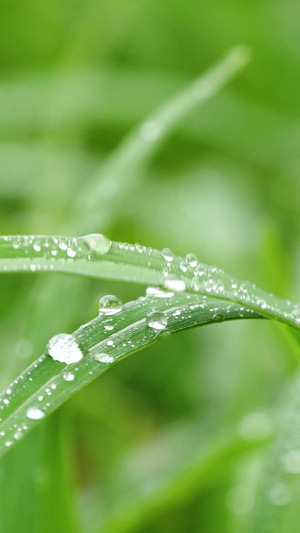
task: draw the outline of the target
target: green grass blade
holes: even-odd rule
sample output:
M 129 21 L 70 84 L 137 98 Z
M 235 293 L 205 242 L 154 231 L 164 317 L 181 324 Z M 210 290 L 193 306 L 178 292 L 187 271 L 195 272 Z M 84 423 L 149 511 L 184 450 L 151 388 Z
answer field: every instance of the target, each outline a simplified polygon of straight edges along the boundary
M 235 304 L 204 298 L 200 299 L 198 295 L 182 293 L 169 298 L 143 298 L 125 305 L 122 310 L 113 316 L 100 315 L 74 332 L 72 339 L 84 357 L 78 362 L 67 366 L 52 359 L 46 352 L 8 387 L 0 397 L 0 411 L 1 415 L 0 432 L 0 455 L 2 454 L 38 423 L 40 419 L 52 412 L 75 392 L 120 360 L 169 334 L 188 328 L 211 323 L 239 318 L 259 317 L 258 315 Z M 147 318 L 154 309 L 162 315 L 167 323 L 167 330 L 159 335 L 159 331 L 148 325 Z M 105 354 L 105 362 L 99 362 L 99 354 Z M 109 333 L 113 326 L 113 334 Z
M 136 180 L 141 180 L 141 168 L 152 158 L 171 131 L 189 114 L 201 104 L 208 100 L 236 75 L 249 62 L 249 50 L 245 47 L 241 46 L 232 49 L 224 59 L 206 74 L 198 78 L 186 89 L 160 107 L 135 129 L 125 139 L 106 162 L 104 166 L 95 177 L 90 186 L 84 189 L 75 207 L 72 228 L 74 232 L 74 224 L 78 226 L 79 230 L 90 231 L 94 229 L 107 227 L 116 209 L 124 196 L 133 186 Z
M 34 271 L 39 270 L 72 273 L 108 279 L 133 282 L 141 284 L 161 286 L 168 290 L 181 291 L 188 291 L 208 296 L 238 303 L 266 317 L 275 319 L 299 329 L 300 325 L 300 307 L 287 300 L 283 300 L 257 287 L 248 281 L 244 281 L 229 275 L 218 268 L 199 263 L 193 254 L 189 254 L 184 258 L 176 256 L 168 249 L 161 251 L 139 245 L 113 242 L 98 233 L 80 238 L 41 236 L 27 236 L 5 237 L 0 238 L 0 272 L 25 271 Z

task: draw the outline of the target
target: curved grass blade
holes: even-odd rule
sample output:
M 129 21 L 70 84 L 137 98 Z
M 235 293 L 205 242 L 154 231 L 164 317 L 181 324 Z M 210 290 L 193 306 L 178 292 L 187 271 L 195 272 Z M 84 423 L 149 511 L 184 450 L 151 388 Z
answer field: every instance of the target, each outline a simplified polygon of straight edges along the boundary
M 125 243 L 113 242 L 98 233 L 79 238 L 43 236 L 26 236 L 0 237 L 0 272 L 25 271 L 58 271 L 115 280 L 126 281 L 149 285 L 161 286 L 170 291 L 187 291 L 211 297 L 238 303 L 268 318 L 273 318 L 298 329 L 300 328 L 300 306 L 292 304 L 289 300 L 283 300 L 257 287 L 251 283 L 226 274 L 223 270 L 200 263 L 192 253 L 183 258 L 175 255 L 168 249 L 161 251 L 136 244 L 132 245 Z
M 90 231 L 95 228 L 103 228 L 108 226 L 114 216 L 117 207 L 126 193 L 132 189 L 135 181 L 141 179 L 141 170 L 152 158 L 167 137 L 185 117 L 200 105 L 208 100 L 219 91 L 248 63 L 250 55 L 249 49 L 243 45 L 234 48 L 215 66 L 205 74 L 196 79 L 191 85 L 154 111 L 145 121 L 132 131 L 106 161 L 93 180 L 89 187 L 85 186 L 75 206 L 72 223 L 68 225 L 74 233 L 74 227 L 78 227 L 79 231 Z
M 239 318 L 259 318 L 257 314 L 238 305 L 189 294 L 184 293 L 168 298 L 142 298 L 124 305 L 123 309 L 113 316 L 100 315 L 74 332 L 66 345 L 60 347 L 60 352 L 63 357 L 75 348 L 77 356 L 80 350 L 82 359 L 69 365 L 53 360 L 46 352 L 10 385 L 0 397 L 0 455 L 16 442 L 41 419 L 52 412 L 75 392 L 94 379 L 118 361 L 167 335 L 192 327 Z M 158 313 L 155 320 L 164 319 L 162 324 L 153 324 L 152 311 Z

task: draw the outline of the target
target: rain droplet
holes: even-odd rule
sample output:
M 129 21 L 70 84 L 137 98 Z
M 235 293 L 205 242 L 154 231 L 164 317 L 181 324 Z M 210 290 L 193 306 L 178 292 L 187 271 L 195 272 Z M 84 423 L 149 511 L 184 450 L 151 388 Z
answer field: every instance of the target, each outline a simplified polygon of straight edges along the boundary
M 108 364 L 114 362 L 114 360 L 115 360 L 113 356 L 103 353 L 99 353 L 101 354 L 96 354 L 94 357 L 95 360 L 100 362 Z
M 100 255 L 105 255 L 110 249 L 112 243 L 107 237 L 102 234 L 90 234 L 85 236 L 78 239 L 79 241 L 82 240 L 88 247 L 91 252 L 94 252 Z
M 195 268 L 197 266 L 198 262 L 197 257 L 192 253 L 190 253 L 186 255 L 185 260 L 188 265 L 192 268 Z
M 83 354 L 76 340 L 73 335 L 61 333 L 51 338 L 47 346 L 47 353 L 51 356 L 53 360 L 61 362 L 69 365 L 79 361 L 83 358 Z
M 73 381 L 75 377 L 73 373 L 69 372 L 68 373 L 64 373 L 63 375 L 63 379 L 68 382 Z
M 161 254 L 164 260 L 169 263 L 173 261 L 174 257 L 174 255 L 172 251 L 168 248 L 164 248 L 161 252 Z
M 123 305 L 120 299 L 114 295 L 107 295 L 103 297 L 102 297 L 99 302 L 99 314 L 112 315 L 119 313 L 122 309 Z
M 168 291 L 154 287 L 147 287 L 146 291 L 146 295 L 147 297 L 164 298 L 169 298 L 174 296 L 174 292 Z
M 167 326 L 167 319 L 166 315 L 162 312 L 156 311 L 152 311 L 147 317 L 147 325 L 151 328 L 158 331 L 164 330 Z
M 185 290 L 186 288 L 185 282 L 182 280 L 178 278 L 172 276 L 171 278 L 170 276 L 162 281 L 165 287 L 169 290 L 177 292 L 181 292 Z
M 27 409 L 26 414 L 27 418 L 34 420 L 39 420 L 45 417 L 45 415 L 44 411 L 37 407 L 31 407 Z

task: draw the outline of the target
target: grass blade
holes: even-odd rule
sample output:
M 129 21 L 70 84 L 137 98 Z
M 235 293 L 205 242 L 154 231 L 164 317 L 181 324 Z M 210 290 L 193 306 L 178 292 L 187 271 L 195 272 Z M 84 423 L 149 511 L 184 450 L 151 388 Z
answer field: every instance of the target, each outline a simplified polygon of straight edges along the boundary
M 64 272 L 150 285 L 163 286 L 166 290 L 181 291 L 188 291 L 208 296 L 238 303 L 266 317 L 275 319 L 299 329 L 300 325 L 300 307 L 287 300 L 283 300 L 257 287 L 248 281 L 244 281 L 229 275 L 218 268 L 199 263 L 193 254 L 189 254 L 184 258 L 176 256 L 168 249 L 161 251 L 139 245 L 131 245 L 124 243 L 113 242 L 98 233 L 79 238 L 42 236 L 27 236 L 5 237 L 0 238 L 0 272 L 23 271 L 34 271 L 39 270 Z
M 68 365 L 53 360 L 46 352 L 10 385 L 0 397 L 1 422 L 0 427 L 0 455 L 13 445 L 30 429 L 64 402 L 74 393 L 121 359 L 164 337 L 165 333 L 170 334 L 192 327 L 227 320 L 260 316 L 247 309 L 242 309 L 238 305 L 206 298 L 200 299 L 198 295 L 182 293 L 169 298 L 143 298 L 125 305 L 122 310 L 113 316 L 100 315 L 96 318 L 73 333 L 72 341 L 84 356 L 81 361 Z M 165 332 L 155 327 L 149 325 L 149 314 L 154 310 L 166 320 L 167 328 Z M 68 353 L 68 346 L 61 352 Z M 113 325 L 113 334 L 109 333 Z

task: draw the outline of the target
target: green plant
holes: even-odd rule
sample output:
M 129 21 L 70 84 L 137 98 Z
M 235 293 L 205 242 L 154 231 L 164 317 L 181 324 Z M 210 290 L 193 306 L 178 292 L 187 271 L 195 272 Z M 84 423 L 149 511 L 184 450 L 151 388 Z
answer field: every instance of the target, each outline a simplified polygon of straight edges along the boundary
M 102 235 L 93 233 L 82 237 L 56 236 L 12 236 L 0 238 L 0 271 L 7 274 L 14 272 L 63 272 L 68 280 L 72 274 L 148 286 L 146 295 L 124 305 L 116 298 L 101 298 L 99 316 L 91 320 L 72 333 L 55 336 L 45 349 L 34 315 L 29 319 L 39 357 L 6 388 L 1 396 L 0 455 L 4 454 L 44 418 L 73 395 L 78 390 L 121 360 L 148 345 L 184 329 L 228 320 L 250 318 L 272 318 L 299 330 L 300 308 L 259 289 L 252 284 L 227 275 L 222 270 L 199 263 L 192 253 L 183 258 L 176 256 L 168 249 L 160 251 L 139 245 L 113 242 Z M 133 131 L 106 162 L 91 184 L 84 187 L 71 209 L 70 215 L 62 225 L 63 232 L 72 234 L 105 229 L 112 223 L 115 213 L 144 175 L 145 167 L 169 134 L 184 116 L 222 87 L 247 61 L 247 50 L 240 48 L 232 53 L 214 70 L 157 111 Z M 234 454 L 257 448 L 255 443 L 249 442 L 239 434 L 229 431 L 226 435 L 215 436 L 206 442 L 198 456 L 196 451 L 192 467 L 184 457 L 181 468 L 175 469 L 170 463 L 169 490 L 165 493 L 163 488 L 152 494 L 145 504 L 143 497 L 137 506 L 122 495 L 123 510 L 116 518 L 114 512 L 104 520 L 104 531 L 128 531 L 137 527 L 145 518 L 154 517 L 158 506 L 167 508 L 177 502 L 183 502 L 196 487 L 204 490 L 211 482 L 212 471 L 225 463 L 227 467 L 234 462 Z M 54 320 L 60 331 L 68 331 L 68 316 L 51 313 L 51 309 L 59 309 L 59 290 L 56 286 L 56 280 L 42 281 L 44 298 L 36 307 L 41 321 Z M 67 313 L 74 316 L 80 307 L 84 291 L 80 286 L 77 293 L 76 280 L 71 282 Z M 56 448 L 58 464 L 64 464 L 65 456 Z M 188 433 L 197 435 L 197 428 L 192 423 Z M 74 531 L 72 521 L 66 518 L 69 530 Z M 62 487 L 62 501 L 66 496 L 67 488 Z M 268 440 L 269 435 L 266 431 L 261 440 Z M 191 439 L 187 439 L 188 450 L 191 451 Z M 295 338 L 289 333 L 292 343 Z

